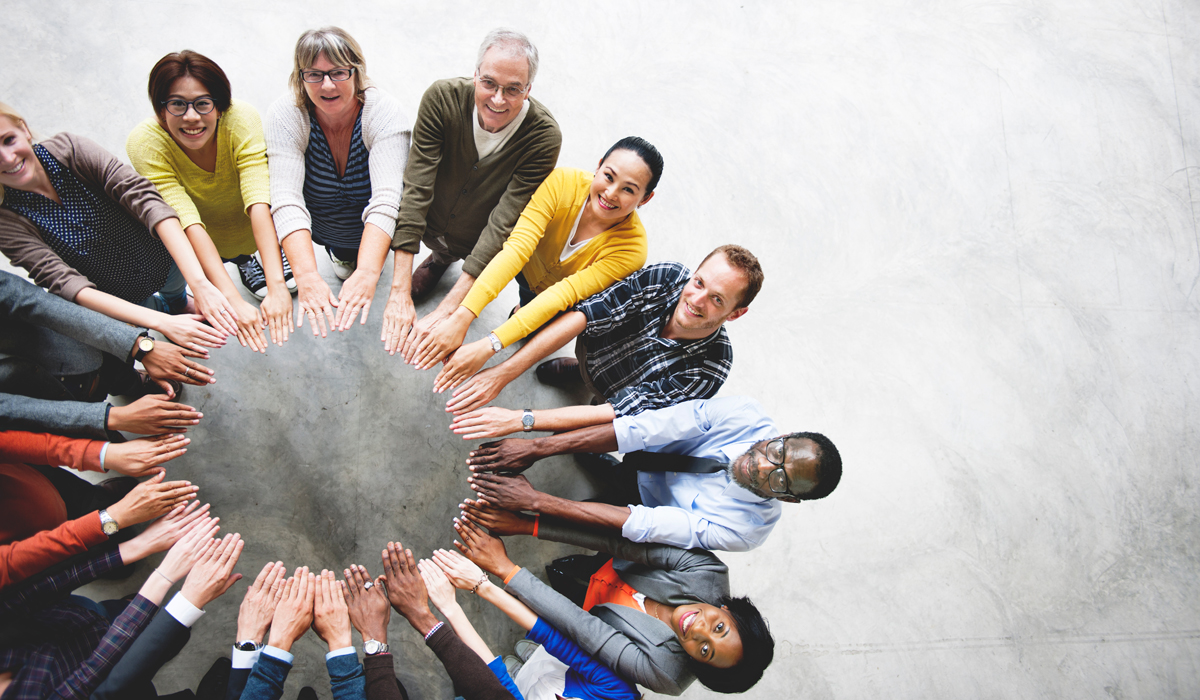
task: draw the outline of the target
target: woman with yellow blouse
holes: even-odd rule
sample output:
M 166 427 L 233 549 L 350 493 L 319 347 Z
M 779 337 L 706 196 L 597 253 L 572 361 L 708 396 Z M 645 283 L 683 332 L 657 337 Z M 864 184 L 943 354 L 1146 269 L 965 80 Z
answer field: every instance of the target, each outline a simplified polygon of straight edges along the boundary
M 267 343 L 261 329 L 269 327 L 271 340 L 280 346 L 294 329 L 289 287 L 295 288 L 280 250 L 270 211 L 270 188 L 262 123 L 256 110 L 247 103 L 232 100 L 229 81 L 220 67 L 203 55 L 188 50 L 164 56 L 150 72 L 148 91 L 156 116 L 141 123 L 128 135 L 127 152 L 135 169 L 154 184 L 166 202 L 175 209 L 207 278 L 221 291 L 235 311 L 238 341 L 265 354 Z M 261 311 L 243 299 L 223 264 L 234 261 L 246 288 L 262 301 Z M 261 266 L 252 254 L 259 251 Z
M 537 190 L 502 249 L 485 268 L 458 309 L 438 325 L 417 350 L 414 365 L 425 370 L 444 358 L 445 364 L 435 380 L 434 391 L 440 392 L 460 384 L 482 368 L 492 354 L 532 333 L 564 309 L 603 290 L 644 266 L 647 255 L 646 232 L 635 209 L 651 200 L 662 172 L 663 158 L 651 144 L 638 137 L 626 137 L 609 149 L 593 173 L 567 167 L 554 170 Z M 521 303 L 507 321 L 483 339 L 462 346 L 469 325 L 514 276 L 519 284 Z

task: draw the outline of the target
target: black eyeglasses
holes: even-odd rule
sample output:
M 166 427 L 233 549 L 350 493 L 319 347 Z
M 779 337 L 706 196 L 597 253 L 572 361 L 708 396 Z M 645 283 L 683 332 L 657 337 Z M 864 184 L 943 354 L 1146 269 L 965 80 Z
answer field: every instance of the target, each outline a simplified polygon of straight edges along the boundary
M 784 467 L 786 456 L 786 438 L 777 438 L 768 442 L 764 450 L 764 454 L 769 462 L 777 467 L 768 474 L 768 485 L 772 493 L 779 495 L 796 496 L 790 490 L 790 484 Z
M 167 112 L 175 116 L 185 116 L 190 105 L 199 115 L 205 115 L 211 113 L 215 108 L 215 104 L 212 98 L 208 96 L 204 96 L 192 101 L 186 101 L 180 98 L 174 98 L 161 102 Z
M 307 70 L 301 72 L 302 80 L 307 83 L 322 83 L 327 75 L 333 82 L 342 82 L 348 80 L 353 74 L 355 68 L 337 68 L 329 71 Z

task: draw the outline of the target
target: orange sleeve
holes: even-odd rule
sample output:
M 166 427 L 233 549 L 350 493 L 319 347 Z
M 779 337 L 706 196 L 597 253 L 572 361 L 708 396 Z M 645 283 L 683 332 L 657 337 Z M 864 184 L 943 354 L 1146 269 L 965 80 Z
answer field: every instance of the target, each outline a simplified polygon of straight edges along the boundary
M 94 511 L 78 519 L 66 522 L 54 529 L 40 532 L 29 538 L 0 546 L 0 590 L 33 576 L 49 567 L 89 548 L 107 541 L 107 536 L 103 533 L 98 512 Z
M 102 471 L 100 464 L 100 454 L 105 442 L 101 441 L 66 437 L 44 433 L 36 433 L 21 431 L 2 431 L 0 435 L 0 461 L 57 466 L 67 466 L 77 470 Z

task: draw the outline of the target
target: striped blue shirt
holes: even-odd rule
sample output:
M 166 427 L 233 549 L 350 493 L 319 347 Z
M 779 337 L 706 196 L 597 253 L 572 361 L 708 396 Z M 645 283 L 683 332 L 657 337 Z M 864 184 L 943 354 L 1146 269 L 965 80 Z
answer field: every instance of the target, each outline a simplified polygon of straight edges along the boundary
M 314 242 L 326 246 L 356 249 L 360 246 L 364 224 L 362 216 L 370 200 L 372 191 L 369 167 L 369 154 L 362 137 L 362 114 L 361 109 L 354 126 L 344 175 L 340 177 L 328 142 L 314 114 L 310 116 L 310 136 L 305 155 L 306 172 L 303 190 L 304 199 L 311 218 L 311 232 Z

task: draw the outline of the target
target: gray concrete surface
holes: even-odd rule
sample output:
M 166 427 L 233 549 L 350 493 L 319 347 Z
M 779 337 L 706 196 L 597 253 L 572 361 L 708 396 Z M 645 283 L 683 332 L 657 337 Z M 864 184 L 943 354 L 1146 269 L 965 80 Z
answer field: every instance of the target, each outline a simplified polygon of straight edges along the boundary
M 362 42 L 374 80 L 414 111 L 423 88 L 439 77 L 470 74 L 478 41 L 494 25 L 513 25 L 533 37 L 544 57 L 534 91 L 564 128 L 561 165 L 591 167 L 611 142 L 633 132 L 659 145 L 667 160 L 659 194 L 642 212 L 651 236 L 650 259 L 691 262 L 721 242 L 742 242 L 763 258 L 768 282 L 750 314 L 730 326 L 737 361 L 723 394 L 753 394 L 786 428 L 821 430 L 838 442 L 847 465 L 843 485 L 827 501 L 789 507 L 771 541 L 754 552 L 727 556 L 736 589 L 762 604 L 777 636 L 776 662 L 748 698 L 1157 697 L 1200 695 L 1196 430 L 1200 257 L 1196 221 L 1200 152 L 1200 6 L 1186 0 L 1034 0 L 1016 3 L 885 1 L 618 3 L 164 2 L 51 3 L 7 0 L 0 91 L 42 133 L 80 131 L 119 154 L 132 125 L 149 115 L 144 76 L 162 53 L 187 47 L 209 54 L 229 72 L 236 96 L 264 109 L 284 91 L 294 39 L 307 28 L 336 22 Z M 264 357 L 233 347 L 213 354 L 219 383 L 187 396 L 206 413 L 191 451 L 170 473 L 196 480 L 227 526 L 250 541 L 239 570 L 251 575 L 269 558 L 320 568 L 362 562 L 377 570 L 379 546 L 397 536 L 420 552 L 450 543 L 453 504 L 465 494 L 464 443 L 450 434 L 431 378 L 384 354 L 378 339 L 383 286 L 368 325 L 321 341 L 303 333 Z M 199 623 L 189 647 L 159 677 L 160 691 L 190 687 L 232 640 L 241 583 Z M 450 697 L 450 683 L 416 635 L 393 620 L 399 672 L 415 698 Z M 526 377 L 501 394 L 500 406 L 558 406 L 573 400 Z M 306 682 L 329 694 L 316 639 L 302 641 L 287 697 Z M 569 461 L 533 469 L 535 483 L 569 495 L 590 489 Z M 468 600 L 467 611 L 498 651 L 518 637 L 513 625 Z M 537 565 L 560 550 L 544 543 L 513 541 L 514 559 Z M 477 338 L 516 300 L 509 288 L 471 332 Z M 689 698 L 714 695 L 695 685 Z

